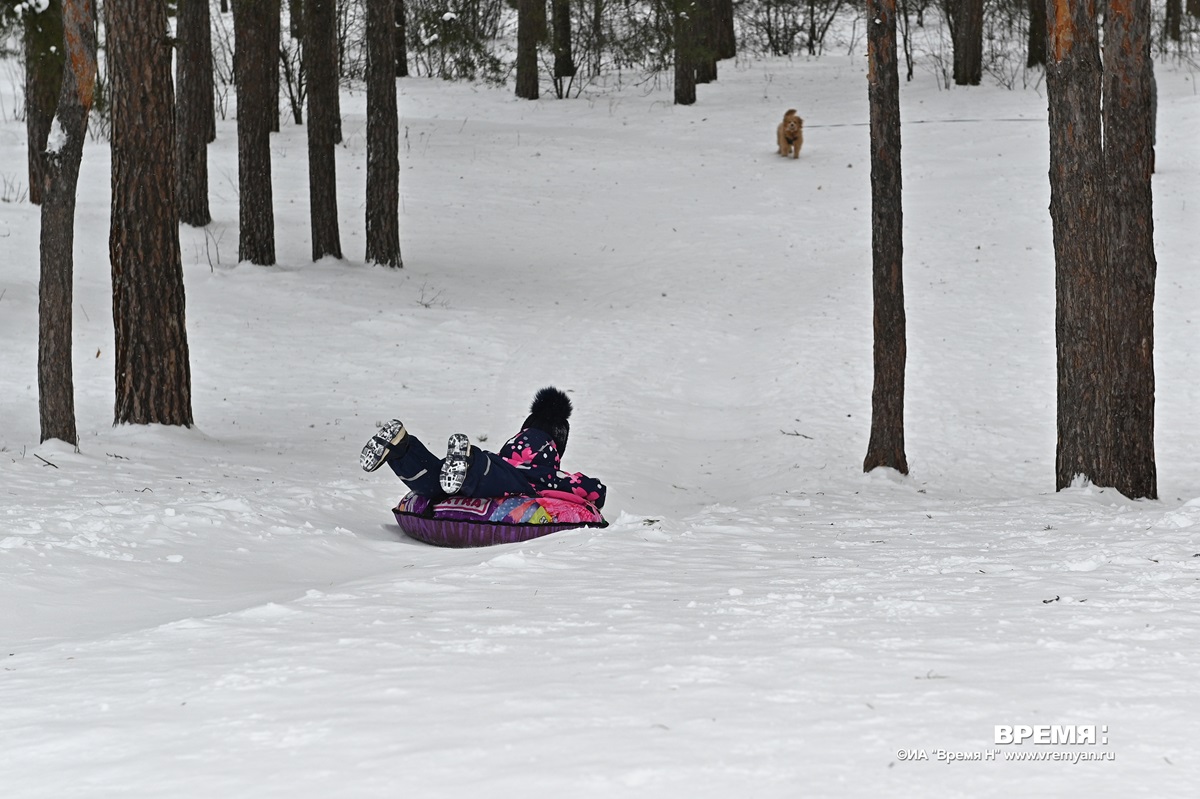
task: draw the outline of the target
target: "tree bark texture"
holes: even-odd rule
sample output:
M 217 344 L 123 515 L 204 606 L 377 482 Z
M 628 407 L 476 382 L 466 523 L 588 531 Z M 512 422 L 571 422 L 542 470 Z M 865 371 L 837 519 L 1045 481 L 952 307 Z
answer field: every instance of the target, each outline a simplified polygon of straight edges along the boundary
M 516 82 L 515 93 L 518 98 L 532 100 L 538 99 L 539 91 L 537 52 L 538 33 L 536 16 L 538 0 L 517 0 L 518 19 L 516 66 Z
M 901 49 L 904 55 L 906 68 L 906 82 L 912 82 L 914 69 L 912 43 L 910 9 L 909 0 L 897 0 L 897 26 Z M 810 37 L 810 54 L 813 50 Z
M 606 39 L 604 29 L 604 16 L 605 0 L 591 0 L 591 17 L 590 26 L 592 43 L 591 44 L 591 61 L 589 67 L 589 73 L 593 78 L 600 75 L 602 64 L 602 52 Z
M 399 134 L 395 79 L 395 59 L 393 47 L 394 8 L 392 0 L 367 0 L 367 164 L 366 187 L 366 261 L 395 268 L 402 268 L 399 234 Z
M 180 222 L 201 228 L 211 221 L 208 192 L 207 146 L 212 118 L 213 97 L 209 0 L 177 0 L 176 52 L 177 130 L 177 173 Z
M 395 77 L 407 77 L 409 73 L 407 63 L 406 14 L 406 7 L 405 0 L 395 0 L 394 11 L 395 16 L 394 37 L 394 47 L 396 63 Z
M 547 5 L 546 0 L 533 0 L 530 4 L 535 40 L 538 44 L 549 43 L 550 33 L 549 18 L 547 12 Z M 522 0 L 515 0 L 518 4 Z
M 1093 0 L 1047 0 L 1047 90 L 1049 111 L 1051 214 L 1056 267 L 1057 419 L 1056 485 L 1060 491 L 1081 475 L 1098 485 L 1111 485 L 1113 459 L 1108 396 L 1112 360 L 1105 320 L 1110 303 L 1103 234 L 1104 183 L 1101 130 L 1101 65 L 1097 42 Z
M 307 86 L 308 120 L 307 131 L 312 257 L 314 261 L 326 256 L 342 257 L 339 232 L 335 158 L 336 108 L 333 97 L 338 92 L 337 55 L 333 38 L 327 33 L 337 22 L 336 0 L 308 0 L 303 45 Z
M 110 242 L 115 340 L 115 423 L 192 425 L 189 352 L 185 324 L 185 297 L 179 242 L 175 174 L 175 108 L 171 71 L 172 51 L 165 0 L 110 0 L 104 4 L 108 66 L 111 83 L 112 117 L 112 198 Z
M 297 41 L 304 41 L 305 8 L 306 4 L 305 0 L 287 0 L 287 4 L 289 12 L 289 34 L 291 38 Z
M 718 77 L 718 71 L 716 50 L 718 37 L 717 20 L 713 0 L 697 0 L 693 6 L 693 29 L 696 49 L 695 62 L 696 84 L 705 84 L 715 82 Z
M 239 260 L 261 265 L 272 265 L 276 263 L 270 140 L 272 122 L 277 116 L 277 100 L 271 74 L 277 73 L 278 41 L 271 41 L 269 24 L 272 13 L 278 11 L 277 0 L 234 0 L 233 7 L 236 51 L 234 61 L 235 85 L 237 96 L 237 124 L 239 180 Z
M 1157 487 L 1154 442 L 1155 392 L 1153 313 L 1156 273 L 1153 233 L 1151 176 L 1153 151 L 1152 72 L 1153 64 L 1150 52 L 1151 0 L 1110 0 L 1105 22 L 1103 116 L 1107 217 L 1103 225 L 1108 267 L 1112 281 L 1111 309 L 1115 351 L 1116 381 L 1112 389 L 1112 408 L 1115 439 L 1114 487 L 1130 498 L 1157 498 Z
M 554 77 L 559 79 L 574 77 L 578 71 L 573 56 L 571 39 L 572 33 L 570 0 L 551 0 L 552 14 L 554 64 L 553 71 Z
M 64 36 L 59 48 L 64 55 L 65 70 L 57 103 L 57 132 L 42 160 L 45 188 L 41 209 L 40 250 L 38 380 L 41 442 L 54 438 L 78 446 L 74 399 L 72 354 L 73 252 L 76 192 L 89 114 L 93 101 L 97 72 L 95 10 L 92 0 L 64 0 L 60 18 Z
M 734 5 L 733 0 L 714 0 L 714 7 L 716 38 L 715 44 L 716 52 L 716 58 L 720 60 L 736 57 L 736 39 L 734 19 Z
M 696 102 L 696 43 L 698 38 L 695 26 L 693 0 L 675 0 L 673 19 L 674 49 L 674 104 L 691 105 Z
M 195 47 L 205 55 L 201 56 L 206 67 L 201 74 L 197 74 L 194 79 L 203 84 L 203 89 L 197 89 L 197 96 L 204 95 L 199 106 L 206 132 L 206 142 L 210 143 L 216 140 L 216 115 L 212 50 L 211 9 L 205 1 L 204 24 L 196 29 L 196 35 L 199 40 Z
M 953 49 L 953 77 L 956 85 L 980 85 L 982 75 L 983 20 L 983 0 L 958 0 L 955 22 Z
M 872 216 L 874 375 L 871 432 L 863 469 L 868 472 L 878 467 L 890 467 L 903 474 L 908 473 L 904 439 L 904 406 L 906 351 L 906 322 L 903 285 L 903 232 L 899 87 L 896 38 L 896 0 L 867 0 L 868 87 L 870 114 Z
M 41 204 L 44 186 L 42 161 L 48 136 L 54 117 L 64 71 L 62 1 L 50 0 L 46 8 L 37 14 L 29 10 L 24 13 L 25 96 L 29 197 L 30 203 Z
M 1166 0 L 1165 13 L 1165 24 L 1166 36 L 1171 40 L 1177 42 L 1182 42 L 1182 10 L 1183 12 L 1182 0 Z
M 1046 0 L 1029 0 L 1029 13 L 1030 17 L 1027 48 L 1027 67 L 1031 68 L 1046 65 L 1047 34 L 1046 21 Z
M 334 143 L 340 145 L 343 141 L 342 118 L 340 106 L 340 91 L 334 93 L 334 106 L 333 117 L 335 126 Z M 332 41 L 331 47 L 333 52 L 337 54 L 336 67 L 340 86 L 342 63 L 341 43 L 339 36 L 338 24 L 334 24 L 331 29 L 329 34 Z
M 280 129 L 280 97 L 281 93 L 280 72 L 282 27 L 281 22 L 281 0 L 259 0 L 268 3 L 273 7 L 266 18 L 268 28 L 269 46 L 271 51 L 272 67 L 270 73 L 273 100 L 270 132 L 277 133 Z

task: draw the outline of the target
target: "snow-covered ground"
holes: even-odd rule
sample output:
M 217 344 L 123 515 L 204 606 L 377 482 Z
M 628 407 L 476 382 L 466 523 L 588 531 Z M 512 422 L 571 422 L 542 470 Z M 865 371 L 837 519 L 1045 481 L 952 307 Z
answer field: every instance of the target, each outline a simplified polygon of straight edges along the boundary
M 310 264 L 304 130 L 289 123 L 272 139 L 279 266 L 237 265 L 235 123 L 224 119 L 209 155 L 214 222 L 207 231 L 182 228 L 196 428 L 112 427 L 113 371 L 108 253 L 109 150 L 93 140 L 85 148 L 76 244 L 75 377 L 81 448 L 39 442 L 36 369 L 38 208 L 0 203 L 0 789 L 5 797 L 680 797 L 1187 796 L 1200 780 L 1200 534 L 1197 208 L 1200 203 L 1200 75 L 1159 63 L 1156 352 L 1159 501 L 1137 502 L 1085 485 L 1055 494 L 1054 272 L 1048 207 L 1045 95 L 990 86 L 941 92 L 929 73 L 903 86 L 906 300 L 908 317 L 907 476 L 860 471 L 870 426 L 871 344 L 868 118 L 864 59 L 832 55 L 817 61 L 728 62 L 694 107 L 674 107 L 667 87 L 594 87 L 580 100 L 519 102 L 506 90 L 402 79 L 402 271 L 363 265 L 364 97 L 345 95 L 345 144 L 338 152 L 343 260 Z M 576 407 L 566 466 L 606 480 L 610 526 L 484 550 L 439 550 L 404 537 L 389 511 L 404 489 L 387 470 L 363 474 L 357 452 L 379 423 L 397 416 L 435 449 L 453 431 L 495 447 L 516 431 L 535 389 L 551 383 L 570 391 Z M 1060 725 L 1095 744 L 997 744 L 1000 725 Z M 24 182 L 25 128 L 8 114 L 0 127 L 0 174 Z M 806 119 L 805 149 L 797 162 L 773 153 L 774 125 L 790 106 Z

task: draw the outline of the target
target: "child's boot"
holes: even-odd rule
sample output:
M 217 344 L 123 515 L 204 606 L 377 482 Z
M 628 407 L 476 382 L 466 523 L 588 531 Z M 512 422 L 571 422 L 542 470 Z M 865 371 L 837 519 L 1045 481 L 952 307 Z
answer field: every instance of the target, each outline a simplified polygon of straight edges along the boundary
M 374 471 L 380 467 L 405 439 L 406 431 L 402 423 L 394 419 L 379 429 L 363 448 L 360 457 L 360 464 L 363 470 L 369 472 Z
M 466 479 L 469 465 L 470 447 L 469 441 L 466 435 L 461 433 L 451 435 L 447 444 L 447 454 L 443 462 L 439 480 L 442 490 L 449 495 L 454 495 L 461 489 Z

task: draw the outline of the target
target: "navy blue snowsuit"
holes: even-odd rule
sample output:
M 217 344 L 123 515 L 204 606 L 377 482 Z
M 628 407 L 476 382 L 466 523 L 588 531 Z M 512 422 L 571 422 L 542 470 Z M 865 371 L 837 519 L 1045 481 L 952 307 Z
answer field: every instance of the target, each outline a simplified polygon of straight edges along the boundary
M 535 428 L 527 428 L 505 444 L 499 454 L 471 447 L 466 477 L 458 496 L 489 498 L 507 495 L 534 495 L 541 491 L 550 490 L 574 494 L 602 508 L 606 497 L 606 487 L 598 480 L 579 473 L 566 473 L 560 470 L 560 456 L 554 440 L 547 433 Z M 420 496 L 441 498 L 445 495 L 438 482 L 443 460 L 431 453 L 419 439 L 410 433 L 406 436 L 407 447 L 389 456 L 387 463 L 406 486 Z

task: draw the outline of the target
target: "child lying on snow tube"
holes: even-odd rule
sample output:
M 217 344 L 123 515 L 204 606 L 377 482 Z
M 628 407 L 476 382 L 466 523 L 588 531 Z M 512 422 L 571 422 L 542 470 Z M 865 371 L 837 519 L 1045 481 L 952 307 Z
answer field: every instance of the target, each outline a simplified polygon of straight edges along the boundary
M 545 387 L 538 392 L 520 432 L 495 453 L 471 446 L 465 433 L 450 435 L 445 459 L 436 458 L 399 420 L 393 420 L 379 429 L 362 449 L 360 464 L 365 471 L 375 471 L 385 462 L 413 493 L 434 502 L 453 496 L 489 498 L 511 495 L 537 495 L 543 492 L 561 492 L 570 494 L 600 509 L 605 501 L 606 487 L 598 480 L 579 473 L 565 473 L 559 469 L 569 434 L 570 399 L 555 387 Z

